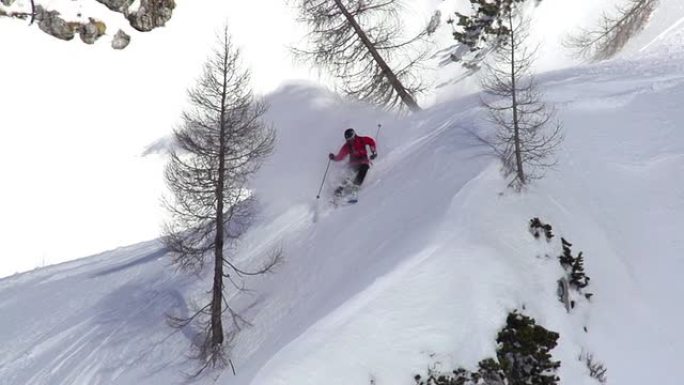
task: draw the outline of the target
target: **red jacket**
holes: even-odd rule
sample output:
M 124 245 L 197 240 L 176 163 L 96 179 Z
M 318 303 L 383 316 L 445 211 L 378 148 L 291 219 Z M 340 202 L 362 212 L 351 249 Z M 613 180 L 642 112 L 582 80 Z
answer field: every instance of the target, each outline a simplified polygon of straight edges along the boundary
M 355 136 L 350 142 L 346 142 L 341 148 L 338 154 L 334 158 L 335 161 L 341 161 L 348 155 L 350 155 L 350 165 L 368 164 L 370 163 L 366 147 L 368 145 L 371 149 L 372 153 L 376 153 L 376 146 L 375 142 L 371 137 Z

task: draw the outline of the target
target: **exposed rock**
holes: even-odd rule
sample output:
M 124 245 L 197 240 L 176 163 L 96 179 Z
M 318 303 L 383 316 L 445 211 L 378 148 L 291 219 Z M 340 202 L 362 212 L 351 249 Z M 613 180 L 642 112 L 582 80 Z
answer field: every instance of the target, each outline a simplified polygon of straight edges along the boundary
M 120 50 L 125 48 L 129 45 L 131 38 L 128 34 L 121 30 L 119 30 L 115 35 L 113 39 L 111 44 L 112 48 Z
M 85 44 L 93 44 L 106 33 L 106 25 L 101 21 L 92 18 L 86 23 L 75 21 L 68 21 L 61 17 L 60 12 L 53 10 L 48 10 L 38 3 L 35 10 L 35 19 L 31 13 L 14 13 L 0 10 L 0 16 L 15 17 L 24 19 L 31 17 L 42 31 L 56 38 L 68 41 L 73 39 L 77 33 Z M 129 21 L 132 27 L 141 32 L 147 32 L 164 25 L 171 19 L 175 5 L 175 0 L 141 0 L 137 7 L 130 8 L 136 0 L 96 0 L 113 11 L 122 13 Z M 113 49 L 124 49 L 129 45 L 131 37 L 120 29 L 112 40 L 111 45 Z M 11 5 L 15 0 L 0 0 L 0 4 Z M 78 17 L 83 17 L 79 12 Z
M 171 19 L 173 10 L 175 7 L 175 0 L 142 0 L 138 10 L 128 15 L 129 23 L 130 21 L 132 27 L 140 31 L 145 32 L 150 31 L 158 27 L 164 26 L 167 21 Z
M 60 13 L 56 11 L 46 11 L 41 5 L 37 5 L 36 10 L 36 20 L 39 21 L 38 27 L 46 33 L 63 40 L 72 40 L 75 35 L 75 31 L 79 29 L 80 25 L 79 23 L 71 23 L 66 21 L 60 17 Z
M 118 12 L 124 13 L 130 6 L 134 1 L 135 0 L 96 0 L 99 2 L 103 4 L 109 8 L 111 10 Z
M 82 41 L 88 44 L 94 44 L 96 40 L 106 33 L 106 25 L 101 21 L 90 18 L 88 23 L 81 24 L 79 31 L 80 37 Z
M 40 5 L 36 6 L 36 20 L 40 29 L 46 33 L 57 38 L 68 41 L 73 39 L 77 32 L 82 41 L 88 44 L 94 44 L 96 40 L 105 34 L 106 30 L 106 25 L 101 21 L 89 17 L 89 23 L 69 22 L 60 17 L 60 13 L 56 11 L 48 11 Z

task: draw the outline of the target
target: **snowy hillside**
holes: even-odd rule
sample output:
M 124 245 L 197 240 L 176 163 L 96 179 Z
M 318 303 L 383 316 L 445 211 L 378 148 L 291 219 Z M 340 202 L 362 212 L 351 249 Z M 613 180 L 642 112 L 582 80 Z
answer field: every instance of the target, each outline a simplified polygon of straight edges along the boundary
M 255 178 L 253 189 L 260 202 L 258 216 L 234 255 L 242 262 L 258 265 L 270 250 L 282 248 L 285 260 L 273 275 L 243 282 L 252 291 L 235 295 L 230 301 L 253 324 L 239 333 L 229 354 L 237 372 L 210 373 L 191 382 L 198 384 L 279 385 L 413 385 L 413 376 L 434 368 L 449 371 L 461 366 L 472 370 L 481 359 L 494 355 L 496 335 L 510 310 L 523 308 L 543 326 L 561 334 L 553 357 L 561 361 L 561 385 L 597 385 L 577 356 L 591 354 L 608 368 L 609 385 L 680 385 L 677 369 L 684 353 L 681 273 L 684 269 L 684 128 L 684 7 L 679 0 L 663 0 L 651 23 L 614 62 L 575 67 L 557 42 L 570 29 L 593 20 L 586 7 L 610 4 L 613 0 L 544 1 L 537 11 L 535 38 L 546 43 L 539 67 L 566 68 L 538 76 L 547 101 L 555 105 L 566 135 L 555 168 L 523 195 L 510 192 L 500 176 L 497 162 L 469 132 L 488 133 L 477 95 L 453 98 L 464 89 L 439 89 L 438 104 L 410 117 L 399 117 L 341 100 L 313 83 L 290 83 L 269 94 L 269 118 L 279 132 L 276 151 Z M 168 27 L 135 40 L 122 56 L 105 45 L 45 45 L 42 33 L 32 28 L 25 39 L 4 41 L 9 57 L 32 45 L 35 56 L 7 62 L 1 101 L 6 136 L 0 156 L 1 173 L 9 182 L 0 200 L 3 263 L 29 268 L 28 254 L 50 253 L 60 260 L 158 233 L 161 158 L 139 158 L 143 146 L 168 133 L 184 104 L 184 90 L 195 77 L 221 13 L 230 13 L 230 25 L 244 28 L 236 34 L 262 91 L 284 76 L 272 68 L 274 62 L 284 66 L 284 44 L 269 33 L 250 41 L 261 27 L 252 22 L 262 9 L 255 4 L 248 18 L 226 5 L 206 20 L 206 6 L 181 1 Z M 180 385 L 196 367 L 187 356 L 197 331 L 170 329 L 165 315 L 191 315 L 210 287 L 210 274 L 198 278 L 177 272 L 159 241 L 151 241 L 0 279 L 0 385 Z M 379 156 L 369 174 L 358 204 L 334 209 L 326 200 L 343 170 L 334 166 L 320 201 L 314 199 L 330 152 L 339 148 L 345 127 L 374 137 L 380 123 Z M 592 301 L 581 300 L 569 315 L 556 296 L 556 283 L 563 273 L 556 257 L 561 254 L 560 236 L 584 253 Z M 533 238 L 527 226 L 533 216 L 552 224 L 556 236 L 550 244 Z M 441 4 L 445 15 L 453 3 L 424 0 L 415 9 L 425 11 Z M 24 25 L 0 24 L 0 34 L 16 36 Z M 39 241 L 31 231 L 37 216 L 44 231 Z M 276 29 L 293 31 L 282 16 Z M 83 140 L 72 146 L 63 138 Z
M 562 335 L 553 356 L 561 361 L 561 384 L 595 384 L 577 357 L 587 351 L 606 364 L 611 385 L 680 384 L 675 371 L 684 350 L 684 337 L 679 330 L 684 314 L 678 305 L 684 286 L 679 278 L 684 265 L 681 231 L 684 226 L 684 131 L 680 128 L 684 115 L 684 51 L 678 48 L 684 40 L 684 30 L 674 30 L 638 57 L 594 66 L 577 67 L 543 75 L 540 80 L 548 100 L 556 104 L 566 132 L 557 168 L 522 196 L 508 191 L 499 174 L 497 164 L 467 131 L 484 132 L 477 96 L 449 101 L 407 118 L 397 118 L 356 105 L 350 105 L 307 83 L 285 86 L 270 96 L 270 117 L 280 134 L 276 152 L 260 172 L 253 188 L 263 204 L 258 219 L 241 243 L 236 258 L 257 264 L 266 252 L 281 246 L 286 260 L 274 275 L 246 283 L 253 292 L 232 299 L 253 326 L 240 332 L 231 354 L 237 372 L 199 378 L 196 383 L 272 385 L 299 384 L 413 384 L 412 376 L 436 365 L 447 371 L 462 366 L 473 368 L 479 360 L 494 354 L 494 339 L 508 311 L 524 307 L 540 324 Z M 174 271 L 163 248 L 154 241 L 0 280 L 0 385 L 76 384 L 179 384 L 194 366 L 185 358 L 194 330 L 173 331 L 165 323 L 165 314 L 187 315 L 210 284 Z M 342 129 L 351 126 L 374 136 L 378 122 L 384 125 L 379 137 L 379 154 L 357 205 L 335 209 L 314 199 L 328 154 L 340 145 Z M 572 242 L 574 252 L 583 251 L 594 297 L 567 314 L 556 296 L 556 282 L 562 273 L 555 257 L 560 254 L 560 235 Z M 533 239 L 526 227 L 533 216 L 552 224 L 557 237 L 549 244 Z

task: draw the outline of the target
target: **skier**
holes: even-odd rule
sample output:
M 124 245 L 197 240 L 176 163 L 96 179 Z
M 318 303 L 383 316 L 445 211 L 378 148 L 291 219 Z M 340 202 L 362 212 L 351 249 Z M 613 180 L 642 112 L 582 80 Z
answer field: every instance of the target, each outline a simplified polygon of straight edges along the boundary
M 329 159 L 335 161 L 342 161 L 349 154 L 349 166 L 356 174 L 352 186 L 348 186 L 349 180 L 335 190 L 335 196 L 339 197 L 343 195 L 346 189 L 352 192 L 352 197 L 351 202 L 356 202 L 356 193 L 363 182 L 370 167 L 370 160 L 374 160 L 377 156 L 375 141 L 371 137 L 357 136 L 355 132 L 352 128 L 348 128 L 344 133 L 346 142 L 341 148 L 337 155 L 330 153 Z M 366 146 L 370 147 L 371 154 L 369 159 Z

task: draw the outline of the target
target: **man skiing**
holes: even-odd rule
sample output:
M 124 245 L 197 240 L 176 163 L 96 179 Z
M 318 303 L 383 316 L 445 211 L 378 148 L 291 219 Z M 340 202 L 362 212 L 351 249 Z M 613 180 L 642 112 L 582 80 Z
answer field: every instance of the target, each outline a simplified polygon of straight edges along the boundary
M 371 137 L 357 136 L 355 132 L 352 128 L 348 128 L 344 133 L 346 143 L 342 146 L 337 155 L 330 153 L 329 159 L 335 161 L 343 161 L 349 154 L 349 167 L 357 173 L 353 181 L 353 186 L 350 188 L 353 194 L 352 201 L 356 201 L 356 194 L 360 186 L 363 182 L 370 167 L 370 160 L 377 158 L 376 143 Z M 345 181 L 345 184 L 338 187 L 335 191 L 336 196 L 342 196 L 349 181 Z M 369 160 L 366 146 L 370 147 L 371 153 Z

